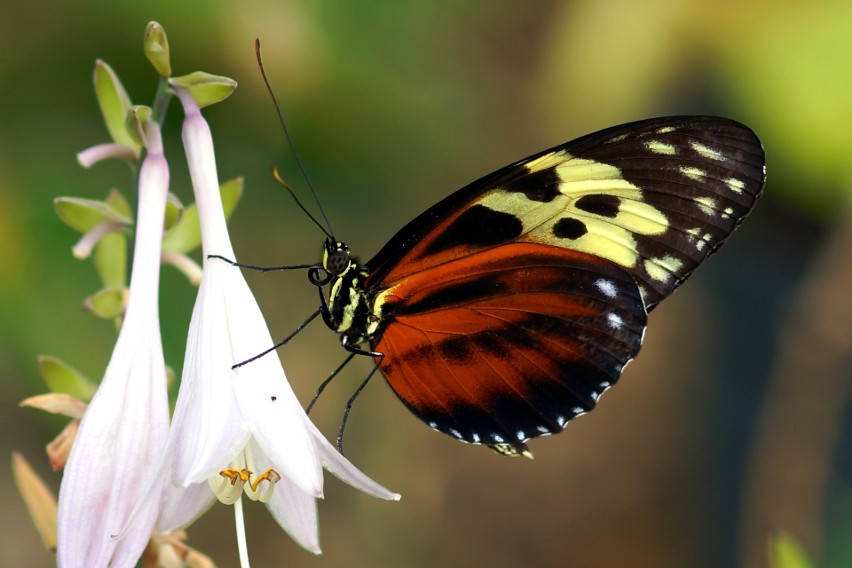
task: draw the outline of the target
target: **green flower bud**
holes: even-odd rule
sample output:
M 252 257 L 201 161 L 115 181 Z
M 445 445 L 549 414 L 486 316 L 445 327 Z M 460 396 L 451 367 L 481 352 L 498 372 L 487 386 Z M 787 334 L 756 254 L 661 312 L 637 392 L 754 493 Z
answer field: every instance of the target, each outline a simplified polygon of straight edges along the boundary
M 144 49 L 145 55 L 160 75 L 164 77 L 169 77 L 171 73 L 169 47 L 167 38 L 164 30 L 159 23 L 153 21 L 148 24 L 145 32 L 144 43 Z

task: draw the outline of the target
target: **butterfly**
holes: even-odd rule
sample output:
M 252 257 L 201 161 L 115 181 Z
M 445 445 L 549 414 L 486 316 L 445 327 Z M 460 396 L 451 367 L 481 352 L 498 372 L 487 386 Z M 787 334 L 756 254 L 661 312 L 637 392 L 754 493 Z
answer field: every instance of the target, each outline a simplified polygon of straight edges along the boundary
M 309 279 L 320 289 L 321 314 L 326 324 L 341 336 L 341 344 L 353 354 L 370 355 L 394 392 L 411 412 L 430 427 L 464 442 L 487 445 L 503 456 L 530 455 L 526 442 L 535 437 L 561 432 L 569 421 L 593 409 L 604 391 L 616 383 L 624 369 L 640 350 L 649 313 L 725 242 L 752 209 L 765 184 L 765 158 L 761 143 L 749 128 L 732 120 L 709 116 L 652 118 L 606 129 L 525 158 L 472 183 L 443 199 L 408 223 L 370 260 L 362 265 L 345 244 L 331 236 L 325 241 L 321 265 L 309 270 Z

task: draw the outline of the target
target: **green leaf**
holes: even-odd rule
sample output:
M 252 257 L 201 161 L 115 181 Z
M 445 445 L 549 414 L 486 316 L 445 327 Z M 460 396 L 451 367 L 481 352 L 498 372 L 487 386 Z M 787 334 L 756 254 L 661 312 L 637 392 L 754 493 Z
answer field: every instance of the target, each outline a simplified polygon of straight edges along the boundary
M 782 531 L 777 533 L 774 537 L 770 538 L 769 546 L 770 566 L 773 568 L 812 568 L 815 566 L 802 547 L 795 538 L 785 532 Z
M 165 217 L 165 227 L 167 231 L 178 222 L 182 216 L 184 211 L 184 206 L 178 197 L 174 193 L 169 193 L 167 199 Z
M 105 288 L 122 288 L 127 286 L 128 250 L 127 236 L 124 232 L 112 232 L 101 237 L 94 249 L 94 265 Z
M 194 203 L 186 207 L 180 219 L 165 235 L 163 241 L 163 249 L 185 254 L 197 248 L 201 243 L 201 238 L 197 207 Z M 229 219 L 243 193 L 244 179 L 240 177 L 225 182 L 220 185 L 220 193 L 226 218 Z
M 200 108 L 202 108 L 220 102 L 229 96 L 237 88 L 237 82 L 227 77 L 214 75 L 199 71 L 186 75 L 169 79 L 171 85 L 184 88 L 189 91 Z
M 143 46 L 145 55 L 160 75 L 166 77 L 171 76 L 170 57 L 170 52 L 167 37 L 163 28 L 157 21 L 151 21 L 146 28 Z
M 124 195 L 119 190 L 112 188 L 108 194 L 105 200 L 106 203 L 111 206 L 114 210 L 119 212 L 119 214 L 128 219 L 133 219 L 133 213 L 129 203 Z
M 150 107 L 143 105 L 132 105 L 126 116 L 125 130 L 133 140 L 135 144 L 137 144 L 141 147 L 146 145 L 144 138 L 144 125 L 151 117 L 153 112 Z
M 130 99 L 120 80 L 110 66 L 101 60 L 97 60 L 95 65 L 94 78 L 94 85 L 97 99 L 106 125 L 111 137 L 115 143 L 123 145 L 133 149 L 135 155 L 139 155 L 141 147 L 132 137 L 126 128 L 126 121 L 131 105 Z
M 226 219 L 230 219 L 230 217 L 240 200 L 242 196 L 244 188 L 244 180 L 241 176 L 222 183 L 220 186 L 220 194 Z
M 105 201 L 94 200 L 70 197 L 59 197 L 54 199 L 55 208 L 58 215 L 65 224 L 81 233 L 86 233 L 95 226 L 105 221 L 111 221 L 129 226 L 133 224 L 132 218 Z
M 90 400 L 97 388 L 95 384 L 81 373 L 63 361 L 53 356 L 43 355 L 38 357 L 39 372 L 51 392 L 67 394 L 84 401 Z
M 97 316 L 106 319 L 110 319 L 118 317 L 124 314 L 129 293 L 128 288 L 105 288 L 88 297 L 84 302 L 84 307 Z

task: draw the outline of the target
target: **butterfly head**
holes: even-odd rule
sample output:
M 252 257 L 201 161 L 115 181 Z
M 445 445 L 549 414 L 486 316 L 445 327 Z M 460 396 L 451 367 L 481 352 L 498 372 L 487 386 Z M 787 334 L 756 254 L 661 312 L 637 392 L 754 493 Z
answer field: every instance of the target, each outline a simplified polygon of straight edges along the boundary
M 333 276 L 340 276 L 349 271 L 353 264 L 351 256 L 347 245 L 342 242 L 330 239 L 326 239 L 323 252 L 322 264 L 324 269 Z

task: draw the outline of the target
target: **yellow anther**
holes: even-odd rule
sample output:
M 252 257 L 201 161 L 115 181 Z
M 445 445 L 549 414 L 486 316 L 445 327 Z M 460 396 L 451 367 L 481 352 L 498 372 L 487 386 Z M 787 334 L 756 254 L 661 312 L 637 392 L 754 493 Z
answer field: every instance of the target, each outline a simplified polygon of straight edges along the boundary
M 280 474 L 273 469 L 269 469 L 261 475 L 257 477 L 255 481 L 251 483 L 251 487 L 252 491 L 256 491 L 259 484 L 264 480 L 269 481 L 269 483 L 273 485 L 278 482 L 281 478 Z
M 244 468 L 240 470 L 232 469 L 220 470 L 219 475 L 230 480 L 231 486 L 235 485 L 238 481 L 244 484 L 249 482 L 253 471 Z

